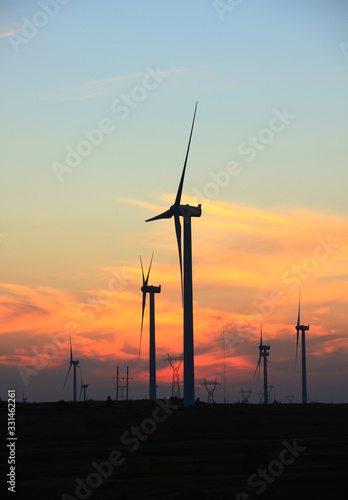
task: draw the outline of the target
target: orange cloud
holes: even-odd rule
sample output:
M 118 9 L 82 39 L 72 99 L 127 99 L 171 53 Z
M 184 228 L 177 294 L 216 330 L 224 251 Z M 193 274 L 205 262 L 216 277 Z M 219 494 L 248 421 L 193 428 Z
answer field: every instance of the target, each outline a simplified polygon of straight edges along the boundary
M 282 348 L 276 357 L 293 366 L 299 286 L 302 290 L 302 320 L 311 326 L 308 335 L 308 349 L 313 359 L 337 356 L 339 352 L 348 352 L 348 341 L 345 337 L 347 301 L 346 296 L 346 283 L 348 275 L 347 246 L 344 235 L 348 233 L 348 220 L 342 216 L 305 210 L 293 211 L 279 208 L 276 212 L 212 201 L 203 211 L 202 218 L 193 220 L 194 321 L 195 329 L 196 377 L 222 375 L 222 330 L 224 322 L 227 340 L 226 359 L 228 368 L 238 373 L 235 379 L 252 377 L 258 354 L 259 320 L 263 319 L 265 340 Z M 148 303 L 144 323 L 141 358 L 138 364 L 141 318 L 142 282 L 140 262 L 123 266 L 101 266 L 99 272 L 109 271 L 111 277 L 104 289 L 86 290 L 77 296 L 69 291 L 4 283 L 0 284 L 0 341 L 7 351 L 1 358 L 3 365 L 29 364 L 33 356 L 33 349 L 37 351 L 50 342 L 50 333 L 72 332 L 74 355 L 91 363 L 115 364 L 115 360 L 131 364 L 138 381 L 148 383 Z M 174 355 L 182 353 L 182 312 L 179 265 L 173 223 L 158 221 L 149 227 L 149 241 L 155 249 L 159 247 L 152 267 L 150 281 L 155 285 L 162 284 L 162 292 L 156 296 L 156 344 L 158 360 L 165 358 L 168 352 Z M 66 366 L 69 355 L 69 345 L 63 345 L 50 366 Z M 165 364 L 159 371 L 160 380 L 171 380 L 171 372 Z M 160 210 L 158 206 L 136 202 L 137 206 Z M 148 262 L 144 262 L 146 273 Z

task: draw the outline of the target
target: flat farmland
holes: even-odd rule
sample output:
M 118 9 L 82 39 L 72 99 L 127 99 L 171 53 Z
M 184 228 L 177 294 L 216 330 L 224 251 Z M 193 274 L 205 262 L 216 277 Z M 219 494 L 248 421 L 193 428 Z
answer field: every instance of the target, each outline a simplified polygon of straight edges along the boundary
M 71 403 L 62 401 L 55 403 L 16 403 L 16 492 L 13 498 L 22 499 L 128 499 L 255 499 L 347 499 L 348 459 L 348 405 L 310 404 L 274 404 L 270 405 L 210 404 L 198 403 L 195 407 L 185 408 L 177 401 L 148 402 L 136 401 Z M 4 446 L 1 453 L 2 479 L 8 471 L 7 452 Z M 6 404 L 1 402 L 3 435 L 6 435 Z

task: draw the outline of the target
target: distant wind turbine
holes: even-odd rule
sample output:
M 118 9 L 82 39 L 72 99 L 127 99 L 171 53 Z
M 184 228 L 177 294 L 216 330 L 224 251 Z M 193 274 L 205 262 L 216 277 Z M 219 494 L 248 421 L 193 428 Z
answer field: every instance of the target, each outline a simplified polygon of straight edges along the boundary
M 190 135 L 183 169 L 175 201 L 170 209 L 161 214 L 147 220 L 146 222 L 162 219 L 168 219 L 174 217 L 176 236 L 179 255 L 181 283 L 183 297 L 184 319 L 184 406 L 194 405 L 195 401 L 194 359 L 193 317 L 192 267 L 192 246 L 191 223 L 191 217 L 201 217 L 201 203 L 196 207 L 185 205 L 181 205 L 181 198 L 185 174 L 197 107 L 196 103 Z M 181 227 L 180 216 L 184 217 L 184 262 L 182 262 Z M 182 269 L 184 269 L 184 277 Z
M 88 386 L 88 384 L 83 384 L 82 371 L 81 367 L 80 366 L 81 383 L 81 388 L 79 398 L 79 400 L 81 400 L 81 396 L 83 392 L 83 400 L 85 403 L 87 399 L 86 395 Z
M 156 400 L 156 361 L 155 338 L 155 304 L 154 293 L 161 293 L 161 286 L 156 287 L 154 286 L 149 286 L 148 283 L 150 272 L 153 258 L 153 254 L 151 260 L 146 279 L 144 275 L 143 266 L 141 256 L 140 258 L 143 284 L 140 290 L 143 292 L 142 309 L 142 314 L 141 329 L 139 351 L 139 357 L 140 359 L 142 337 L 143 325 L 146 300 L 146 294 L 149 293 L 150 297 L 150 317 L 149 362 L 149 400 Z
M 73 360 L 72 348 L 71 335 L 70 333 L 70 364 L 66 378 L 63 387 L 65 387 L 72 365 L 74 367 L 73 374 L 73 401 L 76 402 L 76 367 L 81 368 L 77 365 L 79 364 L 79 360 Z
M 264 362 L 264 389 L 263 400 L 264 404 L 268 404 L 268 393 L 267 370 L 267 365 L 268 361 L 267 358 L 269 355 L 270 346 L 268 345 L 263 345 L 262 338 L 262 324 L 260 321 L 260 332 L 259 357 L 257 365 L 254 374 L 254 378 L 256 374 L 256 373 L 260 374 L 261 362 L 261 358 L 263 358 Z
M 296 328 L 297 332 L 296 349 L 296 364 L 297 362 L 297 358 L 299 338 L 299 333 L 301 330 L 301 338 L 302 360 L 302 403 L 308 403 L 307 396 L 307 388 L 306 365 L 306 349 L 305 336 L 305 332 L 309 330 L 309 325 L 300 325 L 300 294 L 299 296 L 298 316 Z

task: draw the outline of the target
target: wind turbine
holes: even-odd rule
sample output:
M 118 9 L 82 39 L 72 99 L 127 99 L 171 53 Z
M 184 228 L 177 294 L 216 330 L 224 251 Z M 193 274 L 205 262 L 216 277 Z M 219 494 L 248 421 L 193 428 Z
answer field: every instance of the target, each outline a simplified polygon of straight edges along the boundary
M 83 391 L 83 401 L 86 402 L 86 394 L 88 386 L 88 384 L 83 384 L 82 371 L 80 367 L 81 383 L 81 388 L 79 398 L 80 401 L 82 393 Z
M 155 339 L 155 304 L 154 293 L 161 293 L 161 286 L 157 287 L 148 285 L 149 277 L 153 258 L 153 254 L 151 260 L 146 279 L 144 275 L 142 260 L 140 255 L 143 284 L 140 290 L 143 292 L 142 309 L 142 313 L 141 330 L 139 350 L 139 359 L 140 357 L 142 336 L 144 316 L 146 301 L 146 294 L 149 293 L 150 297 L 150 318 L 149 363 L 149 400 L 156 400 L 156 362 Z
M 307 396 L 307 389 L 306 366 L 306 351 L 305 336 L 305 332 L 309 330 L 309 325 L 305 326 L 300 324 L 300 294 L 299 296 L 298 316 L 296 328 L 297 332 L 296 349 L 296 364 L 297 362 L 298 345 L 299 339 L 299 333 L 301 330 L 301 337 L 302 359 L 302 403 L 308 403 Z
M 201 203 L 196 207 L 185 205 L 181 205 L 181 198 L 188 157 L 196 113 L 197 106 L 196 102 L 191 130 L 183 169 L 175 201 L 170 209 L 161 214 L 147 220 L 146 222 L 162 219 L 168 219 L 174 217 L 176 236 L 179 255 L 181 283 L 183 298 L 184 320 L 184 340 L 183 344 L 184 362 L 184 406 L 194 405 L 195 400 L 194 361 L 193 319 L 193 303 L 192 280 L 192 248 L 191 217 L 201 217 Z M 184 227 L 183 231 L 184 241 L 184 258 L 182 263 L 181 230 L 180 216 L 184 217 Z
M 65 387 L 72 365 L 74 367 L 73 380 L 73 401 L 76 402 L 76 367 L 81 368 L 77 365 L 79 364 L 79 360 L 73 360 L 72 348 L 71 337 L 71 333 L 70 336 L 70 364 L 68 372 L 63 387 Z
M 269 352 L 270 346 L 268 345 L 263 345 L 262 340 L 262 324 L 260 321 L 260 337 L 259 352 L 260 350 L 258 362 L 254 373 L 254 378 L 257 372 L 261 373 L 260 372 L 261 364 L 261 358 L 263 358 L 264 362 L 264 394 L 263 398 L 264 404 L 268 404 L 268 393 L 267 372 L 267 361 L 268 363 L 267 357 L 269 356 Z

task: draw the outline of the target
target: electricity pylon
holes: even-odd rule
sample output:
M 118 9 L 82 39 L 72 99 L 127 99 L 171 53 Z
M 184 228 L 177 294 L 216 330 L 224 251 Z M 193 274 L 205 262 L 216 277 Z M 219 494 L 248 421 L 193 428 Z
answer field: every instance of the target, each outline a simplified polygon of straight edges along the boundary
M 184 358 L 183 353 L 179 356 L 170 356 L 168 352 L 168 354 L 167 359 L 166 357 L 164 361 L 168 361 L 173 370 L 172 391 L 172 397 L 176 397 L 180 399 L 180 391 L 179 374 L 179 370 Z
M 207 381 L 204 377 L 204 382 L 200 385 L 204 385 L 208 393 L 208 403 L 215 403 L 214 396 L 214 392 L 217 385 L 221 385 L 217 382 L 217 380 L 216 376 L 214 381 Z M 213 388 L 211 388 L 207 386 L 211 386 Z

